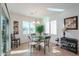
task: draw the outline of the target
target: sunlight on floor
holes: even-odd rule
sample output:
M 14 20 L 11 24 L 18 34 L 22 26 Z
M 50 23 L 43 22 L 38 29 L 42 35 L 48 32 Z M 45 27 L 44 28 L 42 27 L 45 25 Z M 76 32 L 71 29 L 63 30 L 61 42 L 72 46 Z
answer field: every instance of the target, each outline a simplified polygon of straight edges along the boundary
M 12 51 L 11 54 L 17 54 L 22 53 L 29 52 L 29 49 L 25 49 L 27 50 L 20 50 Z
M 55 48 L 57 47 L 52 47 L 52 53 L 60 53 L 62 52 L 57 49 Z

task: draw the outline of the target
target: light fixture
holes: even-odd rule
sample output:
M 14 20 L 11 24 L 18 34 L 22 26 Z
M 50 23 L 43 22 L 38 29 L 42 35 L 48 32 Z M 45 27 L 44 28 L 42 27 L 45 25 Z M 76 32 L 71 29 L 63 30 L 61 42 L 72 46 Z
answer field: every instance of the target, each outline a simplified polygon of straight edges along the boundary
M 33 24 L 35 24 L 35 21 L 33 21 Z
M 65 9 L 53 8 L 47 8 L 48 11 L 52 11 L 59 12 L 63 12 L 64 10 Z
M 37 24 L 40 24 L 39 20 L 38 22 L 37 20 Z

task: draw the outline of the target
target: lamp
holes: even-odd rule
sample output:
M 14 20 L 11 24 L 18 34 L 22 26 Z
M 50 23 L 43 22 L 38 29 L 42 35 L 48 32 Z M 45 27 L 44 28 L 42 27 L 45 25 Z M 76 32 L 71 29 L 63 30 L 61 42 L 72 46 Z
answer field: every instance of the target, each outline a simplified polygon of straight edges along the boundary
M 63 30 L 63 37 L 65 37 L 65 31 L 67 30 L 66 26 Z

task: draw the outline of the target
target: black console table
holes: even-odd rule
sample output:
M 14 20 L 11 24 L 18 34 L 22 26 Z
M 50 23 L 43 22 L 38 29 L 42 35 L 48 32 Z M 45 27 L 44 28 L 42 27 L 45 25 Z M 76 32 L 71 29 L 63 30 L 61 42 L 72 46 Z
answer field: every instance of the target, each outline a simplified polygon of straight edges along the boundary
M 61 48 L 63 48 L 73 52 L 77 54 L 78 50 L 78 40 L 76 39 L 64 37 L 62 37 L 61 40 Z

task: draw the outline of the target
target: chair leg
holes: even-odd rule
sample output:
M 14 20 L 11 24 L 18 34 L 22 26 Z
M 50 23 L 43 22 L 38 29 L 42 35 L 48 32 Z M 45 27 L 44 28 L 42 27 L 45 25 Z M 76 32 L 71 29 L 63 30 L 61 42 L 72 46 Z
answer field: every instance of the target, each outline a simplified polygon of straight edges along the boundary
M 41 50 L 41 46 L 39 45 L 38 44 L 39 52 Z
M 30 54 L 32 57 L 33 50 L 33 46 L 31 44 L 30 49 Z
M 45 45 L 44 47 L 44 54 L 46 54 Z
M 13 48 L 13 42 L 11 42 L 11 48 Z
M 16 49 L 18 46 L 18 41 L 16 39 L 15 43 Z
M 19 40 L 19 46 L 20 44 L 20 38 Z

